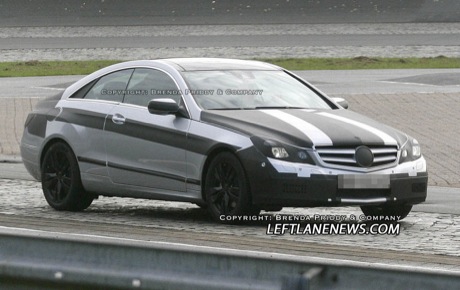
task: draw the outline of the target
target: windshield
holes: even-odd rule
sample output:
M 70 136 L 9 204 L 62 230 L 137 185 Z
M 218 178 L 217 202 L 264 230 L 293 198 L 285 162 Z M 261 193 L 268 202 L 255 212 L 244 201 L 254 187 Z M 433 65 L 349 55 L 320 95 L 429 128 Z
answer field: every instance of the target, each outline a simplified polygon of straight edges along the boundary
M 316 93 L 309 88 L 304 84 L 283 71 L 258 71 L 236 70 L 227 70 L 223 71 L 191 71 L 182 73 L 195 100 L 202 109 L 218 109 L 222 110 L 241 109 L 284 108 L 330 109 L 331 107 Z

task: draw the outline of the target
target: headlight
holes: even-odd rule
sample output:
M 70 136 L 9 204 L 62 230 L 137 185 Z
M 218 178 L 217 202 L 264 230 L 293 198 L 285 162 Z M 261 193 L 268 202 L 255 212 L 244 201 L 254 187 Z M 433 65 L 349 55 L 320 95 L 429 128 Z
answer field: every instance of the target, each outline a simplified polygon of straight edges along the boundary
M 272 147 L 271 149 L 272 155 L 276 158 L 280 159 L 284 159 L 289 157 L 289 155 L 284 147 Z
M 254 145 L 264 156 L 293 162 L 314 164 L 313 160 L 306 149 L 287 144 L 272 140 L 268 140 L 253 136 L 251 139 Z
M 417 140 L 409 137 L 409 139 L 404 145 L 401 151 L 400 163 L 411 161 L 415 160 L 421 157 L 421 149 L 419 144 Z
M 413 139 L 412 142 L 412 157 L 414 157 L 416 159 L 421 156 L 421 151 L 420 146 L 417 140 L 415 139 Z

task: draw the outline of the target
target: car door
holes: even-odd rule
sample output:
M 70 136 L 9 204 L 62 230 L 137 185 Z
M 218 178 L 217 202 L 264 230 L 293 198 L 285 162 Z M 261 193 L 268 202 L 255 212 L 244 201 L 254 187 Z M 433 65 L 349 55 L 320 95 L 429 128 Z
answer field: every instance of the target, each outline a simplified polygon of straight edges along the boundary
M 190 119 L 171 115 L 158 115 L 149 113 L 147 106 L 149 101 L 156 98 L 171 98 L 179 103 L 182 98 L 174 80 L 166 73 L 159 70 L 143 68 L 136 68 L 127 88 L 123 103 L 113 108 L 107 119 L 104 133 L 106 145 L 109 175 L 113 183 L 131 185 L 175 191 L 185 191 L 186 169 L 186 153 L 185 149 L 186 139 L 186 134 L 190 124 Z
M 58 120 L 65 121 L 69 126 L 66 130 L 65 134 L 76 151 L 76 154 L 81 167 L 82 174 L 90 174 L 107 176 L 105 144 L 101 138 L 106 117 L 112 111 L 113 107 L 122 102 L 124 94 L 123 93 L 127 86 L 134 69 L 126 69 L 107 74 L 87 84 L 67 99 Z

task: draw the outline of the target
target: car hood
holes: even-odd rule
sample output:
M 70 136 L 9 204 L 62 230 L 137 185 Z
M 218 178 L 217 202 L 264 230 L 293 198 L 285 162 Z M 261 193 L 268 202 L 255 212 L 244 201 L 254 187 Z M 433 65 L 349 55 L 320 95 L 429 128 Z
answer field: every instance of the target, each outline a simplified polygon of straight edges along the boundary
M 351 111 L 342 109 L 334 110 L 283 109 L 261 109 L 257 110 L 211 110 L 203 111 L 201 115 L 201 121 L 212 124 L 252 136 L 256 136 L 266 139 L 274 140 L 301 147 L 326 146 L 357 146 L 361 145 L 376 146 L 402 146 L 407 140 L 407 135 L 390 127 L 364 116 Z

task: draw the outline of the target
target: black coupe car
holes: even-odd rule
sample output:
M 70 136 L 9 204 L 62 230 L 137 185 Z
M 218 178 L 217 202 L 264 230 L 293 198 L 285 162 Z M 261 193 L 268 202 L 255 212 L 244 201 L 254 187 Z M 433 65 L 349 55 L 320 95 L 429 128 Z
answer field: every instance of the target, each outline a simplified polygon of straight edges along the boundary
M 412 205 L 425 201 L 427 192 L 427 168 L 418 142 L 406 134 L 346 109 L 346 101 L 328 97 L 304 80 L 282 68 L 263 62 L 225 59 L 181 58 L 124 62 L 94 72 L 69 87 L 61 94 L 41 102 L 27 118 L 21 146 L 22 158 L 29 172 L 42 183 L 45 199 L 54 209 L 75 211 L 86 209 L 97 195 L 118 196 L 193 202 L 207 208 L 215 220 L 226 222 L 224 216 L 256 215 L 262 210 L 278 210 L 284 207 L 301 207 L 358 205 L 367 216 L 396 216 L 401 220 L 410 212 Z

